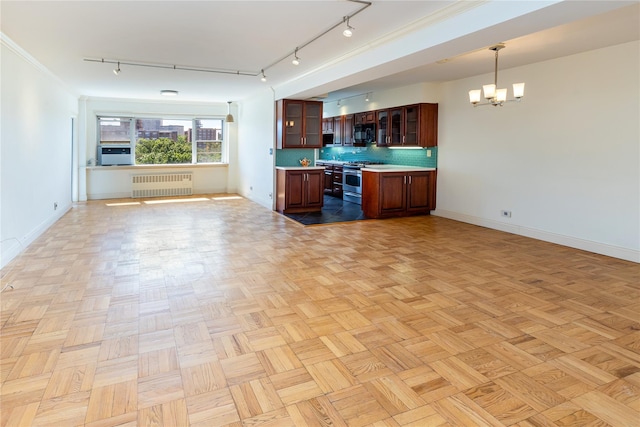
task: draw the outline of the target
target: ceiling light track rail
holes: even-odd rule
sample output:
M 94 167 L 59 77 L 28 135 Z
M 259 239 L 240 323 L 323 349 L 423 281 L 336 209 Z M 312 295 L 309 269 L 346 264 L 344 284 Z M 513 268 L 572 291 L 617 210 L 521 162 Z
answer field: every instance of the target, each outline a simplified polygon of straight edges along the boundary
M 114 72 L 117 76 L 121 71 L 120 66 L 122 65 L 153 68 L 212 73 L 255 77 L 259 76 L 264 83 L 268 79 L 264 72 L 288 58 L 294 56 L 293 64 L 298 65 L 300 61 L 298 54 L 300 50 L 314 42 L 341 25 L 346 24 L 348 30 L 354 30 L 349 23 L 350 19 L 357 15 L 372 5 L 372 2 L 361 0 L 345 0 L 362 6 L 355 11 L 343 17 L 340 21 L 316 36 L 298 46 L 292 51 L 256 72 L 235 70 L 192 67 L 164 64 L 158 64 L 138 62 L 107 59 L 83 58 L 87 62 L 94 62 L 118 65 Z
M 372 2 L 365 1 L 359 0 L 346 0 L 353 3 L 357 3 L 362 5 L 359 9 L 352 13 L 343 17 L 342 20 L 338 22 L 329 28 L 325 30 L 311 39 L 296 47 L 293 51 L 289 52 L 285 55 L 272 63 L 262 68 L 263 71 L 273 67 L 293 55 L 297 58 L 297 52 L 324 36 L 338 27 L 348 22 L 352 18 L 360 13 L 372 5 Z
M 94 62 L 110 64 L 117 64 L 118 73 L 121 71 L 119 66 L 125 65 L 129 66 L 168 69 L 188 71 L 203 72 L 223 74 L 241 75 L 255 77 L 261 74 L 258 72 L 252 72 L 236 70 L 213 69 L 198 67 L 190 67 L 177 65 L 144 63 L 100 58 L 101 59 L 84 58 L 83 60 L 87 62 Z

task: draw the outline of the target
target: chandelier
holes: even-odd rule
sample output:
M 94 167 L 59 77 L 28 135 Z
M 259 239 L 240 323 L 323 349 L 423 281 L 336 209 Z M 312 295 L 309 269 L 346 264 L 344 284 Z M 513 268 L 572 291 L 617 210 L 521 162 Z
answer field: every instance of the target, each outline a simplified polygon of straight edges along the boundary
M 481 89 L 469 90 L 469 101 L 474 106 L 485 105 L 502 106 L 505 102 L 520 101 L 524 94 L 524 89 L 525 83 L 513 83 L 513 93 L 514 99 L 507 100 L 507 88 L 497 89 L 498 71 L 498 52 L 506 46 L 503 44 L 499 44 L 488 48 L 495 52 L 495 65 L 494 82 L 493 84 L 483 85 L 484 98 L 488 101 L 484 103 L 480 103 L 481 97 Z

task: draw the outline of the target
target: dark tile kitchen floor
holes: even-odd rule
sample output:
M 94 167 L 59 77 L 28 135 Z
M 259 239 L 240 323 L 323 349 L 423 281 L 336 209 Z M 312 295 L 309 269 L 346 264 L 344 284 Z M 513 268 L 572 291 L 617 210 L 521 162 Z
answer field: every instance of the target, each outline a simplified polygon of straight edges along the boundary
M 325 195 L 324 198 L 324 205 L 321 212 L 315 212 L 292 214 L 283 214 L 286 216 L 304 225 L 330 224 L 330 223 L 351 221 L 369 219 L 363 215 L 360 205 L 342 200 L 341 198 Z

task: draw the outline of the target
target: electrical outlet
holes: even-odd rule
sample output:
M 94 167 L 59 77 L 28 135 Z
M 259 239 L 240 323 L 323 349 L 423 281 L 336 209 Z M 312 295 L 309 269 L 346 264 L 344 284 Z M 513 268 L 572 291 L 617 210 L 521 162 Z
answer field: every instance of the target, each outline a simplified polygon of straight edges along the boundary
M 512 212 L 510 211 L 505 210 L 501 210 L 501 216 L 503 217 L 510 218 L 512 216 Z
M 272 199 L 272 194 L 270 191 L 269 196 L 269 198 Z
M 432 154 L 431 150 L 427 150 L 426 153 L 427 157 L 431 157 L 432 155 Z
M 54 210 L 57 210 L 58 204 L 57 202 L 54 202 L 53 206 Z

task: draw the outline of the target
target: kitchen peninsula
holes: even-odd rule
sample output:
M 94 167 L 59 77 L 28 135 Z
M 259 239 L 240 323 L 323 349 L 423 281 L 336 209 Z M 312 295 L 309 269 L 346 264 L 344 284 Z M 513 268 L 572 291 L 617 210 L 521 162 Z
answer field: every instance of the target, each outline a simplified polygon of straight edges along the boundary
M 373 165 L 362 170 L 362 210 L 367 218 L 381 218 L 429 214 L 436 206 L 436 176 L 437 172 L 435 168 L 417 167 L 394 165 Z

